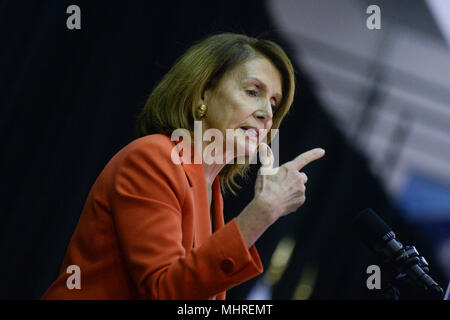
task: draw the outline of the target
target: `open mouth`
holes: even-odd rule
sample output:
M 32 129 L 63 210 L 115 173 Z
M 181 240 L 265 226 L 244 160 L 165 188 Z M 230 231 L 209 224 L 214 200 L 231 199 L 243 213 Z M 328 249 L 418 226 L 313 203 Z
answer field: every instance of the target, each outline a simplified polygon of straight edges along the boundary
M 244 134 L 245 135 L 257 139 L 259 135 L 259 131 L 258 129 L 254 127 L 244 126 L 239 128 Z

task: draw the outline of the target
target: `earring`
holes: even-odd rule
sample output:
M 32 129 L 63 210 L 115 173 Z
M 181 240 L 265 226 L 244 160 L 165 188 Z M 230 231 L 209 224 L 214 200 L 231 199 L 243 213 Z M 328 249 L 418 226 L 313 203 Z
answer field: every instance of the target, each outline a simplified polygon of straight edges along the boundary
M 205 104 L 201 104 L 201 105 L 197 110 L 197 115 L 199 118 L 203 118 L 205 115 L 207 111 L 207 106 Z

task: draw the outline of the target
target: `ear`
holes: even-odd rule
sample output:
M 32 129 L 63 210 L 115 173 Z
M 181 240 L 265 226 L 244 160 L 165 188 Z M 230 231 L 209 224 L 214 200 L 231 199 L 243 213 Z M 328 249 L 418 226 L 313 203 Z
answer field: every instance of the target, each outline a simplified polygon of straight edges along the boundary
M 202 104 L 204 103 L 205 104 L 208 106 L 208 104 L 213 94 L 213 90 L 209 89 L 205 89 L 202 93 L 200 98 L 197 102 L 193 107 L 192 113 L 195 120 L 195 115 L 198 107 Z
M 212 90 L 211 89 L 207 89 L 203 91 L 201 99 L 203 100 L 199 102 L 201 103 L 199 104 L 204 103 L 205 103 L 207 106 L 210 98 L 211 98 L 212 94 Z

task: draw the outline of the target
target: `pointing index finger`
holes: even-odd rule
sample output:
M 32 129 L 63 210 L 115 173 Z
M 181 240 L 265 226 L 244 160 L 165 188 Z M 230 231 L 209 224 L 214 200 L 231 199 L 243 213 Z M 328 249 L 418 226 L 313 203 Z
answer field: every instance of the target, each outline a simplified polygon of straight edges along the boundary
M 307 165 L 313 161 L 319 159 L 324 156 L 325 152 L 325 150 L 321 148 L 316 148 L 311 150 L 310 150 L 301 154 L 295 158 L 292 162 L 293 162 L 297 170 L 300 170 Z

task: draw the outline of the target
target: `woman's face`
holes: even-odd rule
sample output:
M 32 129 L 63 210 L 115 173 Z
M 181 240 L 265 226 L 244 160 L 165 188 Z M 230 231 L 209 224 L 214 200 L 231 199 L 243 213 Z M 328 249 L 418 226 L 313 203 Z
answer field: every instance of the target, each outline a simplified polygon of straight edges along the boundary
M 238 144 L 245 151 L 245 155 L 252 155 L 256 150 L 258 144 L 265 137 L 272 126 L 272 116 L 282 99 L 282 76 L 276 67 L 266 57 L 258 56 L 225 73 L 214 91 L 207 90 L 204 94 L 204 102 L 208 107 L 206 115 L 203 119 L 203 130 L 214 128 L 221 131 L 223 135 L 224 149 L 226 145 L 226 129 L 235 130 L 234 152 L 235 156 Z M 264 129 L 268 131 L 255 130 L 260 136 L 256 137 L 249 128 L 251 127 L 258 129 Z M 246 135 L 250 141 L 245 144 Z

